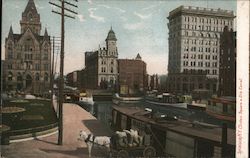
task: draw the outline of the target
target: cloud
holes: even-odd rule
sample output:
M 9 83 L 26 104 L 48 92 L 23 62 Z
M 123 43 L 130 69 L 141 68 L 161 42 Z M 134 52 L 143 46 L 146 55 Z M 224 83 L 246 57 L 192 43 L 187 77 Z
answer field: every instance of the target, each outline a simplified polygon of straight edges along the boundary
M 77 15 L 77 17 L 78 17 L 80 22 L 82 22 L 86 21 L 85 17 L 81 14 Z
M 121 13 L 125 13 L 126 11 L 122 9 L 117 7 L 112 7 L 115 9 L 121 12 Z
M 13 7 L 16 9 L 20 8 L 20 6 L 16 5 Z
M 39 10 L 44 9 L 44 7 L 37 4 L 36 3 L 36 8 L 41 9 Z
M 91 6 L 93 3 L 93 1 L 92 0 L 88 0 L 88 2 Z
M 97 6 L 103 7 L 107 9 L 114 9 L 122 13 L 125 13 L 126 11 L 122 9 L 121 8 L 108 6 L 108 5 L 101 4 Z
M 152 5 L 148 7 L 146 7 L 142 9 L 140 9 L 144 11 L 153 9 L 159 6 L 162 2 L 161 2 L 158 4 Z
M 110 6 L 101 4 L 97 6 L 103 7 L 108 9 L 112 8 Z
M 149 18 L 153 15 L 151 13 L 147 15 L 141 14 L 135 11 L 134 14 L 139 17 L 139 18 L 144 20 Z
M 120 16 L 120 19 L 124 22 L 126 22 L 128 19 L 126 17 L 122 16 Z
M 132 23 L 128 24 L 128 23 L 124 25 L 124 28 L 128 30 L 135 30 L 140 29 L 144 27 L 144 24 L 141 22 L 137 22 L 139 23 L 134 23 L 130 24 Z
M 88 9 L 89 13 L 89 16 L 99 22 L 105 22 L 105 18 L 100 16 L 94 15 L 94 11 L 98 10 L 96 9 L 98 8 L 90 8 Z

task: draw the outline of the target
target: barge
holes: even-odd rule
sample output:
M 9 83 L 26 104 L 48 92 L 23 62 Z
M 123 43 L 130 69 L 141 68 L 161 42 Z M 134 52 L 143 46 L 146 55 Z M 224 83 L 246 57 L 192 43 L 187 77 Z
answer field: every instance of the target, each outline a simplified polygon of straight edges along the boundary
M 112 112 L 112 126 L 114 130 L 133 129 L 139 131 L 140 135 L 146 134 L 150 133 L 153 140 L 153 145 L 157 150 L 157 156 L 169 156 L 181 158 L 192 157 L 235 157 L 235 129 L 227 128 L 225 124 L 223 127 L 218 126 L 195 121 L 191 122 L 186 120 L 181 120 L 177 118 L 172 118 L 165 116 L 155 117 L 152 111 L 145 109 L 133 106 L 120 106 L 114 105 Z

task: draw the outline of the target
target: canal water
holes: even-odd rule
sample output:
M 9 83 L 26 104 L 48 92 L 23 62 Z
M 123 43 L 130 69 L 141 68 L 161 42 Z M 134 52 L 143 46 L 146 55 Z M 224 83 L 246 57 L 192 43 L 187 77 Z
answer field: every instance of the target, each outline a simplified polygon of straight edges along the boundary
M 121 103 L 118 105 L 123 106 L 136 106 L 145 108 L 149 108 L 151 109 L 160 115 L 161 114 L 163 114 L 171 117 L 176 116 L 177 118 L 191 121 L 195 121 L 207 123 L 216 125 L 221 126 L 223 122 L 223 121 L 217 119 L 209 115 L 204 111 L 197 110 L 191 109 L 186 109 L 171 107 L 165 107 L 148 103 L 144 101 L 137 101 L 139 102 L 125 103 Z M 88 111 L 104 124 L 109 128 L 110 128 L 110 124 L 112 119 L 112 105 L 115 104 L 111 101 L 95 101 L 94 105 L 90 105 L 83 107 Z M 227 121 L 229 122 L 226 122 L 229 128 L 234 128 L 235 130 L 235 124 L 231 122 Z

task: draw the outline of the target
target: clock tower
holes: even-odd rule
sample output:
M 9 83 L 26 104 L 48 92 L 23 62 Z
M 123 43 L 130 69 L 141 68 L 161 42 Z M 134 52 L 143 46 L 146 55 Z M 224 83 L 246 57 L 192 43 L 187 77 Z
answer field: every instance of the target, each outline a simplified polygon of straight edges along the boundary
M 35 0 L 29 0 L 27 5 L 23 13 L 22 14 L 22 20 L 20 21 L 21 29 L 21 33 L 23 34 L 28 28 L 34 33 L 40 35 L 41 29 L 40 16 L 37 11 L 34 1 Z

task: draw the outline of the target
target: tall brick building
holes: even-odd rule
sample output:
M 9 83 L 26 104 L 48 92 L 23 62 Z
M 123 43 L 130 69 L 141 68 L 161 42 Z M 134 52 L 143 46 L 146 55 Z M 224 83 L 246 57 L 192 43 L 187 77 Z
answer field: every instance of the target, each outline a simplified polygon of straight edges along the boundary
M 116 43 L 117 39 L 115 34 L 111 27 L 109 32 L 105 41 L 106 41 L 106 47 L 100 48 L 98 50 L 89 52 L 85 52 L 85 72 L 87 77 L 86 82 L 86 88 L 93 89 L 97 89 L 102 88 L 100 89 L 114 88 L 116 84 L 117 80 L 118 70 L 117 64 L 118 52 Z
M 146 67 L 146 63 L 140 59 L 142 58 L 140 56 L 139 53 L 135 59 L 118 59 L 118 69 L 119 75 L 118 79 L 119 87 L 119 91 L 121 95 L 133 95 L 142 94 L 147 86 L 146 78 L 147 76 Z
M 218 89 L 220 52 L 220 43 L 221 35 L 225 26 L 228 26 L 229 29 L 234 28 L 234 20 L 235 16 L 233 12 L 234 11 L 230 11 L 221 9 L 215 9 L 186 6 L 180 6 L 170 12 L 168 17 L 169 23 L 168 22 L 169 34 L 169 57 L 168 70 L 169 74 L 168 87 L 169 92 L 190 94 L 194 89 L 206 89 L 215 93 L 216 93 Z M 199 79 L 202 75 L 205 80 L 201 81 Z M 190 80 L 185 78 L 189 76 L 192 78 L 194 78 Z M 172 78 L 175 82 L 171 82 Z
M 220 70 L 219 79 L 219 96 L 236 96 L 236 32 L 234 32 L 226 26 L 224 29 L 224 31 L 221 36 L 221 39 L 220 44 L 221 42 L 220 49 L 220 57 L 219 72 Z
M 41 27 L 40 16 L 37 11 L 34 0 L 29 0 L 27 6 L 22 14 L 22 18 L 20 22 L 21 29 L 19 35 L 13 32 L 12 25 L 10 28 L 8 36 L 5 40 L 5 60 L 6 68 L 4 71 L 4 76 L 6 83 L 6 91 L 23 91 L 27 93 L 38 94 L 42 94 L 47 93 L 50 87 L 50 83 L 51 51 L 51 46 L 50 37 L 48 34 L 46 28 L 43 35 L 41 35 Z

